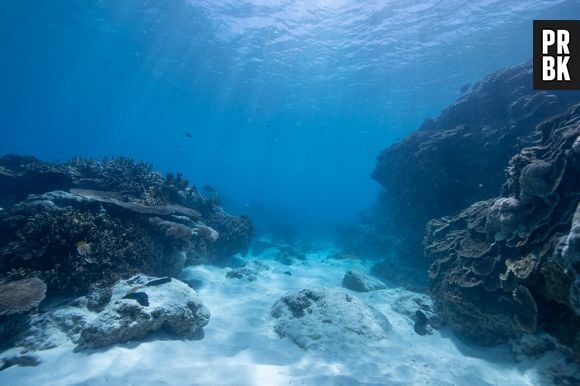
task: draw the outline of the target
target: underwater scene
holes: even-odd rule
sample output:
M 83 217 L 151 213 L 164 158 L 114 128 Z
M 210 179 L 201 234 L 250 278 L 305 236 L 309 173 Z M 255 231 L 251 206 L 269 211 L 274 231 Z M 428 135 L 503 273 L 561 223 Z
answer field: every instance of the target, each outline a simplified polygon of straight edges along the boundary
M 424 0 L 0 0 L 0 385 L 176 385 L 428 385 L 441 386 L 580 385 L 580 91 L 536 86 L 538 67 L 535 30 L 538 20 L 567 20 L 579 27 L 568 35 L 542 33 L 543 60 L 557 51 L 558 76 L 580 74 L 580 41 L 580 0 Z M 550 81 L 544 66 L 541 81 Z

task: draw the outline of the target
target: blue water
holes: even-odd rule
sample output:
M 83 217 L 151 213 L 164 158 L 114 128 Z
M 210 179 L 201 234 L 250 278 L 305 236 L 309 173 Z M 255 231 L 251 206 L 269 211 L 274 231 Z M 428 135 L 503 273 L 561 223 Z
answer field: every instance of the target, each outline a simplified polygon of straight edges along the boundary
M 526 61 L 531 55 L 531 19 L 580 18 L 579 1 L 516 1 L 302 0 L 157 1 L 120 0 L 0 0 L 0 152 L 33 155 L 46 160 L 65 160 L 75 155 L 95 157 L 122 155 L 149 161 L 160 171 L 180 171 L 195 185 L 211 184 L 219 191 L 228 211 L 250 213 L 258 225 L 273 221 L 289 223 L 309 233 L 350 217 L 372 205 L 379 186 L 369 178 L 378 152 L 418 127 L 425 118 L 436 115 L 461 95 L 459 89 L 496 69 Z

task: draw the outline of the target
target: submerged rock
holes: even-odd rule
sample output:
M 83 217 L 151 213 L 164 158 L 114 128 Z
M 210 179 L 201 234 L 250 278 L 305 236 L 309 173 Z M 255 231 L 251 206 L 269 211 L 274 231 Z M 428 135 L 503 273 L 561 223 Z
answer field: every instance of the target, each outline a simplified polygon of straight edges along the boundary
M 302 349 L 338 353 L 348 350 L 356 351 L 360 346 L 372 347 L 387 339 L 392 330 L 391 325 L 387 317 L 372 307 L 368 306 L 343 290 L 331 288 L 317 288 L 313 289 L 305 289 L 285 295 L 274 304 L 271 310 L 271 314 L 276 320 L 274 330 L 282 338 L 287 337 Z
M 179 337 L 192 337 L 202 329 L 209 322 L 210 314 L 208 309 L 203 305 L 196 292 L 183 282 L 176 280 L 153 286 L 146 286 L 153 280 L 160 280 L 143 275 L 139 275 L 126 280 L 121 280 L 114 286 L 112 291 L 113 295 L 108 305 L 85 324 L 80 333 L 78 344 L 80 348 L 98 348 L 142 338 L 155 331 L 165 331 Z M 148 300 L 147 304 L 133 300 L 130 295 L 145 294 Z M 133 292 L 135 288 L 140 288 L 140 292 Z
M 366 292 L 378 290 L 387 288 L 385 284 L 379 280 L 364 274 L 358 271 L 354 270 L 349 270 L 343 278 L 342 283 L 342 287 L 358 292 Z

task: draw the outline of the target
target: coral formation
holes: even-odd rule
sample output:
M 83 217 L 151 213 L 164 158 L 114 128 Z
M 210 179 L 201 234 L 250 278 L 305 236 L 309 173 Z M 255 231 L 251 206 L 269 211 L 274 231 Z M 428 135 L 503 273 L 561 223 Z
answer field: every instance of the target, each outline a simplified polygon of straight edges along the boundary
M 28 314 L 36 308 L 45 297 L 46 293 L 46 284 L 38 278 L 34 277 L 33 278 L 23 279 L 0 284 L 0 338 L 7 338 L 20 331 L 28 326 Z
M 502 197 L 476 203 L 456 215 L 433 220 L 428 223 L 425 239 L 425 253 L 432 263 L 430 268 L 431 292 L 439 312 L 445 321 L 462 336 L 481 344 L 494 344 L 535 331 L 538 326 L 556 337 L 580 359 L 580 318 L 576 311 L 576 293 L 578 277 L 578 207 L 580 199 L 580 155 L 573 147 L 580 135 L 580 104 L 565 113 L 549 119 L 537 127 L 538 139 L 532 146 L 524 148 L 510 160 Z
M 0 186 L 0 206 L 4 208 L 0 213 L 0 272 L 12 279 L 38 277 L 46 282 L 49 295 L 60 294 L 70 295 L 87 293 L 93 286 L 106 287 L 119 279 L 139 273 L 161 276 L 176 276 L 189 257 L 205 257 L 209 259 L 223 259 L 246 250 L 253 233 L 249 218 L 230 216 L 211 198 L 205 199 L 180 175 L 169 174 L 164 178 L 147 164 L 125 158 L 107 159 L 101 162 L 76 158 L 62 165 L 46 163 L 32 158 L 13 156 L 0 157 L 0 180 L 7 183 Z M 47 182 L 35 185 L 35 178 Z
M 426 223 L 432 219 L 453 214 L 476 202 L 498 196 L 504 181 L 504 170 L 510 158 L 536 140 L 540 132 L 535 129 L 536 125 L 555 115 L 562 113 L 580 101 L 580 95 L 576 92 L 538 91 L 532 89 L 532 70 L 530 62 L 522 65 L 496 72 L 477 84 L 454 104 L 443 111 L 438 118 L 428 120 L 417 130 L 403 140 L 387 148 L 378 156 L 377 165 L 372 175 L 384 188 L 374 211 L 394 224 L 390 229 L 400 240 L 399 251 L 403 261 L 411 261 L 415 264 L 428 264 L 423 257 L 421 242 Z M 557 176 L 552 176 L 563 169 L 558 165 L 559 160 L 538 160 L 539 162 L 528 165 L 520 176 L 524 185 L 522 196 L 513 196 L 524 203 L 529 195 L 549 195 L 557 182 Z M 505 218 L 500 223 L 489 226 L 502 226 L 506 231 L 518 221 L 515 217 L 519 216 L 516 202 L 508 201 L 495 209 L 504 211 Z
M 29 278 L 6 283 L 0 285 L 0 316 L 4 316 L 26 312 L 33 308 L 38 306 L 45 297 L 46 291 L 46 286 L 44 282 L 37 278 Z

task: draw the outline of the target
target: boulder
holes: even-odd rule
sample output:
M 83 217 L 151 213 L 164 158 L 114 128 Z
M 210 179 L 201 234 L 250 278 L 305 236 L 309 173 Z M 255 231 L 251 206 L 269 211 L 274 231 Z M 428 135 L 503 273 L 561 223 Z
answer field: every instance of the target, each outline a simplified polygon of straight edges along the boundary
M 386 288 L 385 284 L 379 280 L 364 274 L 361 272 L 354 270 L 349 270 L 345 275 L 342 281 L 342 287 L 358 292 L 366 292 L 378 290 Z
M 112 289 L 112 296 L 110 302 L 81 328 L 78 344 L 80 349 L 105 347 L 115 344 L 143 338 L 153 332 L 164 331 L 178 337 L 193 337 L 209 322 L 210 314 L 209 310 L 203 305 L 196 292 L 183 282 L 173 279 L 166 280 L 142 275 L 138 275 L 129 279 L 119 281 Z
M 276 320 L 274 330 L 282 338 L 286 337 L 303 349 L 340 354 L 341 352 L 358 350 L 362 346 L 370 347 L 385 342 L 392 330 L 388 317 L 341 289 L 327 288 L 315 288 L 305 289 L 287 294 L 278 300 L 272 307 L 271 314 Z

